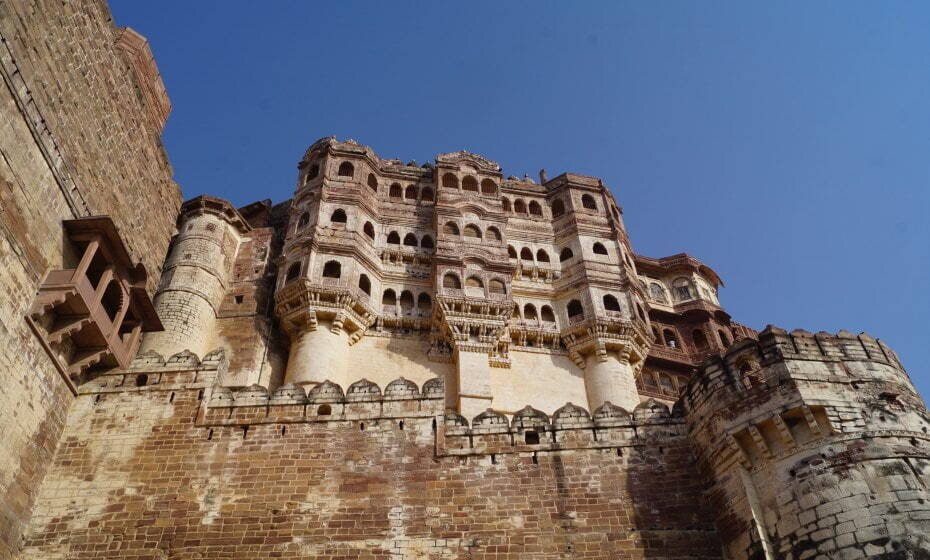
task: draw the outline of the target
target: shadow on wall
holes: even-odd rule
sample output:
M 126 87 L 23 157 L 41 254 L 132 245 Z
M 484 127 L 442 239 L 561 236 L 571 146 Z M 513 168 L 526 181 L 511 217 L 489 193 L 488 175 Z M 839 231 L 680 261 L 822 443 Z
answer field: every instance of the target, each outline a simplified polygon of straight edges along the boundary
M 683 421 L 677 426 L 668 422 L 683 415 L 677 406 L 672 413 L 664 404 L 651 400 L 634 410 L 634 422 L 645 425 L 637 429 L 637 445 L 616 449 L 627 473 L 625 491 L 631 503 L 632 529 L 629 538 L 645 559 L 689 558 L 702 559 L 720 559 L 721 547 L 706 500 L 706 485 L 702 482 L 687 436 L 687 429 Z

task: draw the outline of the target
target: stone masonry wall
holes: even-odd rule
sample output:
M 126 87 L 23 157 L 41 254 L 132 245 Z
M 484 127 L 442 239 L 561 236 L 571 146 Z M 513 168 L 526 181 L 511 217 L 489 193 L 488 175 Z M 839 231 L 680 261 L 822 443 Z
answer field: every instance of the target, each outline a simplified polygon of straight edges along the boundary
M 0 350 L 0 409 L 3 419 L 0 423 L 0 559 L 12 558 L 21 544 L 21 533 L 30 516 L 38 487 L 52 458 L 73 396 L 24 319 L 46 272 L 77 259 L 66 240 L 60 221 L 91 214 L 110 214 L 115 220 L 126 244 L 148 269 L 150 288 L 158 281 L 161 262 L 170 238 L 180 196 L 154 126 L 145 113 L 130 70 L 113 45 L 115 37 L 109 12 L 102 2 L 3 2 L 0 6 L 0 248 Z
M 88 215 L 108 214 L 116 223 L 133 258 L 142 262 L 149 272 L 149 291 L 153 291 L 159 280 L 161 268 L 181 201 L 180 190 L 172 178 L 173 172 L 160 139 L 162 130 L 149 117 L 142 90 L 147 84 L 139 84 L 137 75 L 117 45 L 120 29 L 115 28 L 106 2 L 95 0 L 74 3 L 40 0 L 19 2 L 5 2 L 0 9 L 0 32 L 5 40 L 4 53 L 12 58 L 28 92 L 21 92 L 42 120 L 35 125 L 52 137 L 59 148 L 58 161 L 70 176 L 68 183 L 78 191 L 72 196 Z
M 299 386 L 285 385 L 270 394 L 258 385 L 233 391 L 212 385 L 226 366 L 216 352 L 201 363 L 188 353 L 173 357 L 165 364 L 154 354 L 138 357 L 135 370 L 100 378 L 82 389 L 38 504 L 23 559 L 134 558 L 208 559 L 213 558 L 418 559 L 719 558 L 719 545 L 702 509 L 702 486 L 695 473 L 682 420 L 654 403 L 630 413 L 610 406 L 592 417 L 583 409 L 569 405 L 553 418 L 527 408 L 511 421 L 497 414 L 484 414 L 470 424 L 458 415 L 443 417 L 442 382 L 438 378 L 419 386 L 400 379 L 382 389 L 369 382 L 355 383 L 345 391 L 332 383 L 315 386 L 308 399 Z
M 893 352 L 867 334 L 788 332 L 771 327 L 760 333 L 759 341 L 745 340 L 731 347 L 726 356 L 708 360 L 683 397 L 702 471 L 715 484 L 707 497 L 716 515 L 719 534 L 729 559 L 926 559 L 930 550 L 930 416 Z

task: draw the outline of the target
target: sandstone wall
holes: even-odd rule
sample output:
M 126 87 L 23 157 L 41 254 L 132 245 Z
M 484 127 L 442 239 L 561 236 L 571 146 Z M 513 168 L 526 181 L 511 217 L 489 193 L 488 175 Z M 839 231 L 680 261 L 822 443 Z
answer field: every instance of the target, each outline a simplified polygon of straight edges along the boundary
M 701 375 L 688 386 L 683 402 L 693 427 L 691 434 L 704 474 L 715 483 L 709 497 L 728 559 L 870 558 L 896 559 L 925 558 L 930 546 L 930 438 L 930 416 L 892 351 L 866 334 L 787 332 L 771 327 L 760 333 L 759 343 L 748 339 L 731 347 L 726 356 L 706 361 Z
M 382 389 L 362 382 L 347 389 L 318 385 L 307 399 L 300 388 L 289 384 L 269 394 L 259 386 L 232 391 L 211 386 L 224 365 L 213 354 L 205 364 L 181 354 L 162 366 L 157 357 L 140 357 L 136 370 L 88 384 L 73 408 L 61 449 L 45 482 L 23 558 L 173 558 L 457 559 L 462 558 L 719 558 L 719 545 L 701 507 L 701 493 L 681 418 L 671 417 L 663 406 L 629 413 L 611 409 L 592 420 L 585 410 L 567 409 L 555 421 L 531 411 L 511 424 L 503 416 L 489 415 L 470 424 L 458 416 L 442 417 L 443 388 L 438 378 L 421 386 L 400 380 Z M 540 443 L 526 443 L 528 431 L 537 434 Z
M 46 271 L 77 259 L 65 240 L 61 220 L 93 214 L 110 214 L 119 226 L 125 243 L 148 268 L 150 289 L 158 280 L 161 262 L 171 234 L 181 196 L 159 142 L 160 127 L 149 118 L 137 90 L 136 75 L 114 47 L 117 32 L 103 3 L 5 2 L 0 6 L 0 75 L 0 247 L 0 371 L 2 423 L 0 427 L 0 559 L 11 558 L 19 546 L 22 527 L 28 520 L 37 488 L 51 460 L 73 396 L 24 319 Z

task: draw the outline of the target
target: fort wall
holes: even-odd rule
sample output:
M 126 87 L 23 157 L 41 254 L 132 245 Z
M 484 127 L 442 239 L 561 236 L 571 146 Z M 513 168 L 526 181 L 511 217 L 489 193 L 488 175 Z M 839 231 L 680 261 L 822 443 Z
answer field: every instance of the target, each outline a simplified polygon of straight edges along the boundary
M 63 220 L 106 214 L 113 218 L 134 261 L 143 263 L 148 272 L 148 290 L 155 289 L 181 197 L 159 139 L 164 118 L 154 118 L 149 105 L 164 91 L 145 44 L 115 27 L 105 3 L 6 2 L 0 10 L 0 216 L 0 285 L 4 288 L 0 310 L 0 409 L 4 413 L 0 434 L 0 558 L 10 558 L 20 546 L 23 527 L 28 520 L 41 481 L 52 458 L 73 397 L 69 383 L 50 356 L 50 350 L 27 319 L 39 288 L 49 271 L 71 268 L 81 256 L 61 225 Z M 140 86 L 151 89 L 148 103 L 138 93 Z M 167 106 L 161 105 L 160 114 L 167 115 Z
M 663 557 L 720 558 L 715 534 L 699 504 L 703 486 L 695 474 L 684 422 L 659 404 L 647 404 L 632 412 L 608 406 L 592 415 L 583 408 L 568 404 L 552 417 L 526 407 L 511 418 L 486 412 L 472 421 L 444 412 L 443 382 L 436 378 L 419 385 L 401 378 L 381 388 L 365 380 L 344 389 L 330 382 L 315 386 L 307 396 L 299 386 L 287 385 L 271 392 L 257 386 L 231 390 L 214 384 L 228 366 L 222 353 L 213 353 L 202 361 L 187 353 L 164 360 L 152 353 L 140 356 L 130 370 L 103 376 L 82 386 L 57 455 L 46 480 L 22 558 L 53 559 L 98 557 L 179 558 L 269 557 L 288 558 L 656 558 Z
M 922 558 L 930 547 L 930 497 L 927 490 L 930 474 L 930 416 L 892 350 L 866 334 L 789 332 L 771 326 L 761 333 L 758 341 L 746 340 L 731 347 L 725 355 L 706 360 L 702 373 L 689 384 L 682 400 L 703 475 L 714 482 L 710 497 L 727 558 Z

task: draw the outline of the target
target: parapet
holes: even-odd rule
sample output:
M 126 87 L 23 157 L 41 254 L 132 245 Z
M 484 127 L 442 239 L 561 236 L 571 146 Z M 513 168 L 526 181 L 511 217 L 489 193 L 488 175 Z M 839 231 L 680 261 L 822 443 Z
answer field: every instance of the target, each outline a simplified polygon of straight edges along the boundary
M 130 390 L 158 389 L 163 390 L 196 389 L 206 389 L 221 380 L 228 367 L 228 360 L 223 349 L 217 349 L 207 354 L 202 358 L 187 350 L 176 353 L 167 358 L 152 350 L 145 351 L 137 355 L 127 368 L 111 370 L 92 379 L 79 387 L 79 394 L 93 394 L 123 392 Z
M 178 218 L 178 227 L 180 228 L 184 220 L 193 215 L 210 214 L 219 217 L 234 227 L 241 233 L 248 233 L 252 228 L 247 221 L 231 203 L 224 199 L 206 195 L 201 195 L 184 202 L 181 207 Z
M 803 400 L 807 404 L 824 404 L 866 400 L 881 394 L 900 396 L 904 400 L 923 406 L 918 394 L 894 351 L 882 342 L 865 333 L 855 335 L 847 331 L 812 333 L 802 330 L 787 331 L 770 325 L 759 334 L 759 340 L 742 339 L 734 343 L 721 355 L 709 356 L 685 389 L 680 403 L 690 412 L 705 406 L 717 409 L 733 405 L 743 407 L 749 397 L 777 390 L 785 393 L 785 399 Z
M 459 414 L 450 411 L 445 413 L 442 432 L 437 443 L 437 454 L 451 456 L 494 455 L 514 453 L 530 453 L 591 449 L 611 450 L 622 456 L 624 448 L 660 447 L 687 435 L 687 430 L 680 412 L 672 413 L 665 405 L 653 399 L 640 404 L 631 412 L 607 402 L 591 413 L 584 408 L 569 402 L 554 412 L 551 417 L 529 405 L 515 413 L 510 421 L 505 415 L 490 409 L 479 414 L 470 422 Z
M 303 386 L 288 383 L 271 392 L 259 385 L 240 388 L 213 387 L 202 417 L 202 423 L 209 425 L 237 425 L 251 423 L 303 422 L 326 422 L 435 417 L 444 413 L 444 383 L 440 377 L 424 382 L 422 390 L 413 382 L 402 377 L 390 382 L 383 391 L 378 385 L 366 379 L 359 380 L 344 390 L 340 385 L 328 380 L 314 386 L 305 394 Z

